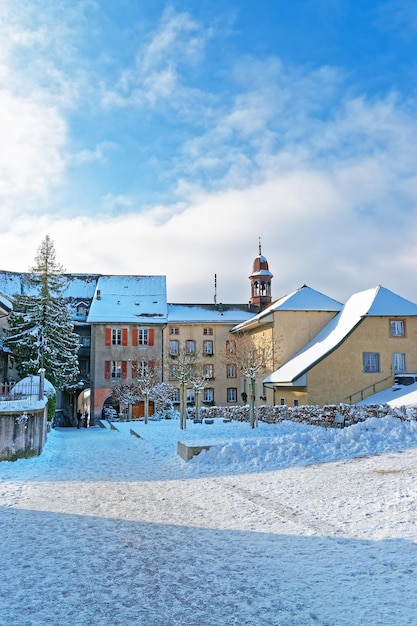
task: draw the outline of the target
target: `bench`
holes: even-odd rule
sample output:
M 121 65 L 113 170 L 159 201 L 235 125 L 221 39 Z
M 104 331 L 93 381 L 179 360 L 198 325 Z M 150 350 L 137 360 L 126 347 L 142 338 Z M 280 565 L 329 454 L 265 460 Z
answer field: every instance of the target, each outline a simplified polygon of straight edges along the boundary
M 188 461 L 194 457 L 201 453 L 202 450 L 209 450 L 211 447 L 211 445 L 189 445 L 182 442 L 178 442 L 177 453 L 183 460 Z

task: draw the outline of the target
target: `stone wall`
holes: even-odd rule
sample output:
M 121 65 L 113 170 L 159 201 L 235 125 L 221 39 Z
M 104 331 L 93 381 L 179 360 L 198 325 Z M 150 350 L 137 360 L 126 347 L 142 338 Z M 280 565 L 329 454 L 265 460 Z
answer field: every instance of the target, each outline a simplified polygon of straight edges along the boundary
M 354 424 L 371 417 L 383 417 L 390 415 L 405 420 L 417 420 L 417 407 L 407 407 L 393 408 L 388 405 L 372 405 L 360 406 L 344 404 L 342 405 L 310 406 L 289 407 L 280 405 L 276 406 L 260 406 L 256 408 L 258 420 L 268 423 L 276 423 L 286 420 L 328 427 L 337 427 L 336 415 L 342 415 L 346 426 Z M 249 421 L 249 405 L 243 406 L 219 407 L 200 407 L 199 414 L 200 419 L 226 418 L 241 421 Z M 187 412 L 190 419 L 194 418 L 195 408 L 188 408 Z
M 30 458 L 41 454 L 46 440 L 47 432 L 47 420 L 46 405 L 42 408 L 30 409 L 21 411 L 15 410 L 0 411 L 0 461 L 14 461 L 20 458 Z

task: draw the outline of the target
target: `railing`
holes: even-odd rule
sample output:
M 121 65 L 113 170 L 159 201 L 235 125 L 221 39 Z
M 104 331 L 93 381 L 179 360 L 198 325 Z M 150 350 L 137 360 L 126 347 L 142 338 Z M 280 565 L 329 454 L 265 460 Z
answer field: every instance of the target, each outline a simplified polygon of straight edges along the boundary
M 360 400 L 364 400 L 364 392 L 365 392 L 371 389 L 374 395 L 377 391 L 376 387 L 387 381 L 391 379 L 393 379 L 393 374 L 390 374 L 390 376 L 384 378 L 358 391 L 353 393 L 345 398 L 345 400 L 347 400 L 351 405 L 353 397 L 359 395 L 360 393 Z M 366 394 L 365 398 L 366 397 L 372 394 Z
M 39 390 L 40 383 L 38 379 L 31 382 L 25 383 L 20 383 L 17 389 L 14 389 L 17 383 L 13 382 L 5 383 L 0 383 L 0 400 L 4 401 L 17 400 L 23 399 L 35 396 L 38 397 L 40 389 Z

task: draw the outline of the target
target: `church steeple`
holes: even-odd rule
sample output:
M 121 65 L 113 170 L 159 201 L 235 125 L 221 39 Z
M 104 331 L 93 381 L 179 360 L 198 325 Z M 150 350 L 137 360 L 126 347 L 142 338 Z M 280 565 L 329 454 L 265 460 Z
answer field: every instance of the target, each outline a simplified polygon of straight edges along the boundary
M 259 237 L 259 253 L 253 263 L 253 269 L 251 274 L 249 277 L 251 284 L 251 292 L 250 305 L 256 308 L 260 311 L 267 307 L 272 302 L 271 293 L 271 280 L 273 276 L 269 269 L 267 259 L 262 255 L 261 244 L 261 240 Z

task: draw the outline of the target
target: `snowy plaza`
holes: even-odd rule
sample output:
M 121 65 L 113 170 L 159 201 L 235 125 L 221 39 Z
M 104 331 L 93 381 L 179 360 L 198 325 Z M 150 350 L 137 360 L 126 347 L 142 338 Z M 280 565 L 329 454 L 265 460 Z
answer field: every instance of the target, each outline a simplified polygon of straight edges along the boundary
M 131 436 L 132 423 L 117 423 L 118 431 L 97 426 L 87 429 L 64 428 L 51 430 L 43 453 L 39 458 L 0 463 L 0 524 L 3 547 L 1 575 L 0 624 L 19 626 L 110 626 L 123 625 L 158 626 L 350 626 L 363 623 L 378 626 L 409 626 L 417 623 L 417 514 L 416 510 L 417 422 L 377 417 L 344 429 L 325 428 L 285 422 L 252 429 L 245 423 L 216 421 L 212 425 L 189 422 L 183 432 L 175 419 L 133 424 L 139 437 Z M 177 442 L 209 444 L 213 447 L 186 463 L 177 455 Z

